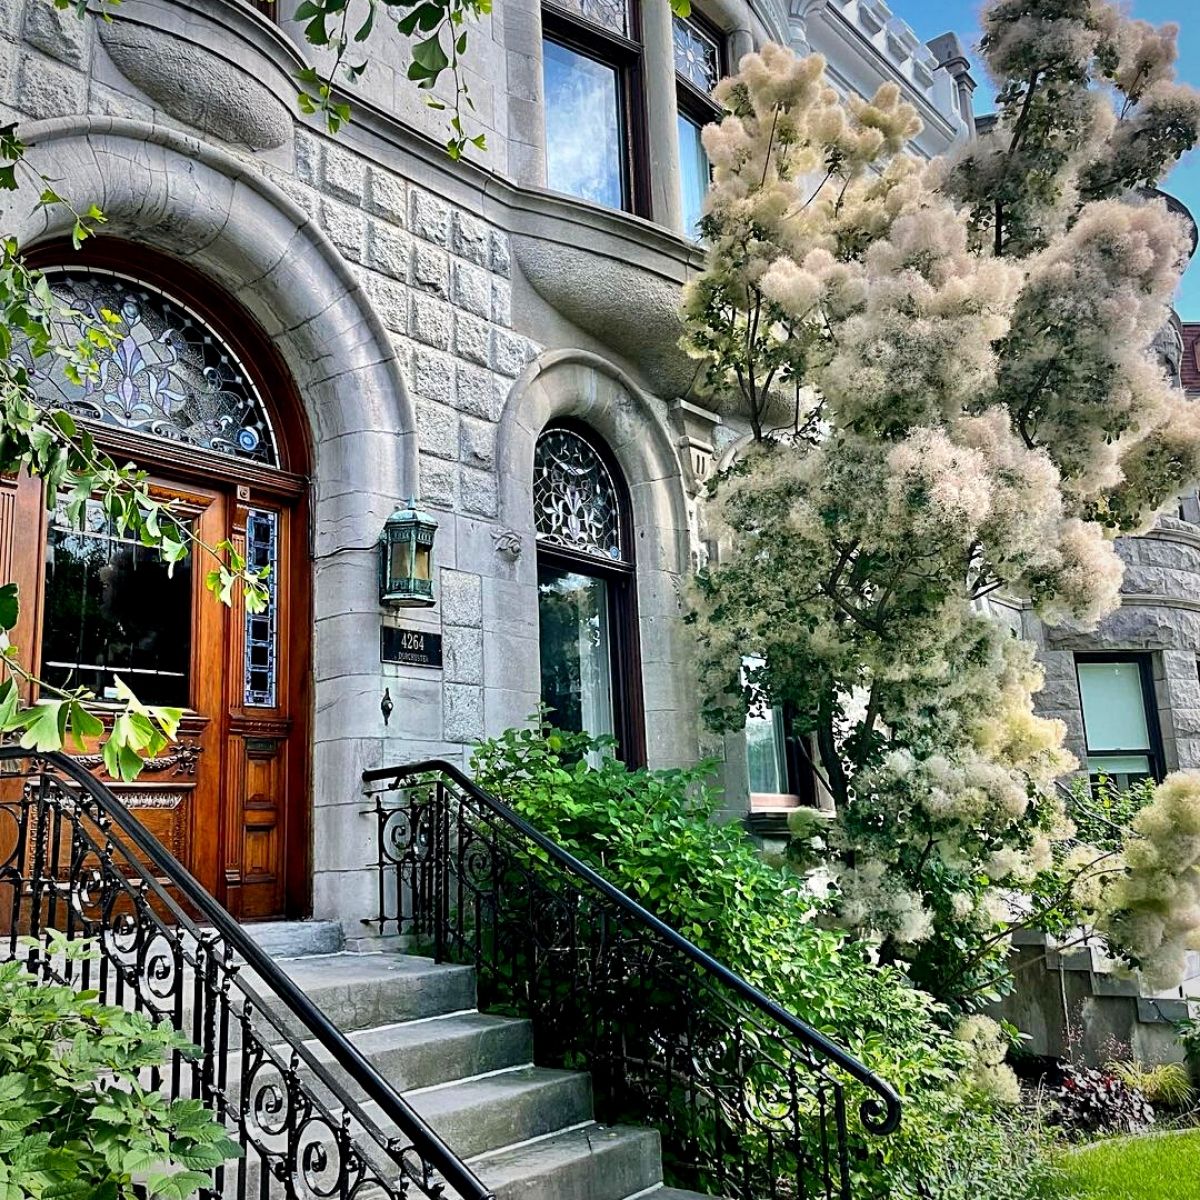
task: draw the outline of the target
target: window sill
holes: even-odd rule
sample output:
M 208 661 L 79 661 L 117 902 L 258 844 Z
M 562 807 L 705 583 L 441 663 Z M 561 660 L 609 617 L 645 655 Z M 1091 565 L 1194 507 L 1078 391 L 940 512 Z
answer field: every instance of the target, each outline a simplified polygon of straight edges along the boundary
M 795 794 L 757 793 L 751 793 L 749 798 L 751 811 L 787 811 L 801 807 L 801 798 Z

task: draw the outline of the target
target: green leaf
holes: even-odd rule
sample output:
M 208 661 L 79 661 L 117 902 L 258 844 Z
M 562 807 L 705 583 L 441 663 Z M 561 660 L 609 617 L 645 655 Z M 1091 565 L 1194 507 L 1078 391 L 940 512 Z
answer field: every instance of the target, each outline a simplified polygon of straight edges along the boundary
M 18 586 L 13 583 L 0 585 L 0 630 L 9 631 L 15 627 L 20 613 Z
M 162 1196 L 166 1200 L 184 1200 L 200 1188 L 211 1185 L 211 1175 L 201 1172 L 184 1170 L 168 1175 L 155 1173 L 147 1177 L 146 1186 L 151 1196 Z
M 67 715 L 67 702 L 60 700 L 43 700 L 38 701 L 24 716 L 25 732 L 19 741 L 22 747 L 43 752 L 61 750 L 64 745 Z
M 414 66 L 421 69 L 418 78 L 431 76 L 435 77 L 449 65 L 449 60 L 441 45 L 439 35 L 430 38 L 415 44 L 412 53 Z M 411 66 L 409 78 L 413 77 Z

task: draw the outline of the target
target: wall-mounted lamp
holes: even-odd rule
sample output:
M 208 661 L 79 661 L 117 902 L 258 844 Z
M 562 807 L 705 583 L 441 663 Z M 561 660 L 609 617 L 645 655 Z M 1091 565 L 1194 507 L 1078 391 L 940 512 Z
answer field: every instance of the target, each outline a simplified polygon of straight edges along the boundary
M 432 549 L 438 522 L 430 515 L 419 509 L 415 498 L 410 498 L 406 504 L 396 509 L 386 521 L 379 542 L 379 580 L 381 604 L 391 607 L 428 607 L 433 605 L 432 573 Z

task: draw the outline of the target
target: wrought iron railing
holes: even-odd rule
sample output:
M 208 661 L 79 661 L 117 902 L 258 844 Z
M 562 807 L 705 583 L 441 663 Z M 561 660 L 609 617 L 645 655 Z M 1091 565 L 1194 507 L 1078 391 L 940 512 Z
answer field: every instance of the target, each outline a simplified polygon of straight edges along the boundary
M 0 951 L 23 959 L 38 977 L 99 992 L 99 999 L 169 1021 L 200 1048 L 195 1057 L 176 1053 L 151 1082 L 173 1097 L 201 1098 L 241 1145 L 244 1155 L 214 1172 L 211 1197 L 279 1197 L 348 1200 L 366 1193 L 389 1200 L 445 1196 L 447 1186 L 466 1200 L 491 1200 L 491 1194 L 333 1023 L 99 781 L 69 757 L 4 747 L 0 749 L 0 922 L 7 920 Z M 95 956 L 77 961 L 45 952 L 51 930 L 94 942 Z M 323 1065 L 305 1042 L 319 1043 L 346 1074 L 340 1078 Z M 346 1078 L 380 1110 L 377 1122 L 350 1096 Z
M 475 966 L 481 1006 L 532 1018 L 538 1062 L 591 1071 L 599 1119 L 654 1124 L 662 1134 L 666 1169 L 671 1182 L 739 1200 L 851 1200 L 854 1160 L 872 1152 L 872 1138 L 895 1131 L 900 1121 L 900 1100 L 890 1086 L 817 1030 L 791 1014 L 575 858 L 447 762 L 429 761 L 405 767 L 365 771 L 363 776 L 378 828 L 378 930 L 402 935 L 439 959 Z M 858 1123 L 848 1120 L 849 1107 L 857 1107 Z

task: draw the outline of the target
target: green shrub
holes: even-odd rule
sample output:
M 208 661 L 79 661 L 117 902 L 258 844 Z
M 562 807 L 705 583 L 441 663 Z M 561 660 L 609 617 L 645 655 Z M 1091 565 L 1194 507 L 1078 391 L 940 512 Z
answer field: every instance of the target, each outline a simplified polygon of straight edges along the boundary
M 1153 1106 L 1177 1110 L 1190 1106 L 1194 1095 L 1191 1078 L 1186 1067 L 1182 1063 L 1170 1062 L 1147 1065 L 1135 1062 L 1115 1061 L 1107 1064 L 1107 1070 L 1130 1088 L 1140 1091 Z
M 211 1171 L 240 1150 L 199 1100 L 170 1100 L 144 1083 L 151 1069 L 162 1066 L 172 1052 L 188 1053 L 193 1048 L 168 1023 L 152 1024 L 144 1015 L 99 1003 L 95 993 L 40 982 L 15 961 L 0 963 L 0 1199 L 9 1200 L 132 1200 L 140 1194 L 182 1200 L 200 1187 L 211 1187 Z M 55 936 L 48 949 L 55 956 L 80 958 L 88 951 Z
M 1122 791 L 1109 776 L 1101 775 L 1095 783 L 1085 777 L 1076 776 L 1071 780 L 1070 789 L 1072 799 L 1067 812 L 1075 826 L 1076 838 L 1083 843 L 1104 851 L 1118 851 L 1127 838 L 1135 816 L 1154 799 L 1155 781 L 1147 778 Z
M 862 1139 L 855 1160 L 855 1197 L 1009 1200 L 1036 1195 L 1041 1161 L 1039 1136 L 1023 1128 L 1015 1113 L 969 1083 L 972 1048 L 950 1036 L 950 1014 L 893 968 L 873 964 L 867 946 L 815 923 L 816 907 L 796 874 L 766 862 L 738 825 L 714 821 L 720 798 L 707 784 L 711 763 L 688 770 L 631 770 L 610 755 L 611 743 L 545 727 L 510 731 L 477 747 L 472 764 L 477 781 L 573 854 L 597 868 L 646 907 L 782 1005 L 851 1050 L 901 1093 L 905 1106 L 901 1131 L 891 1137 Z

